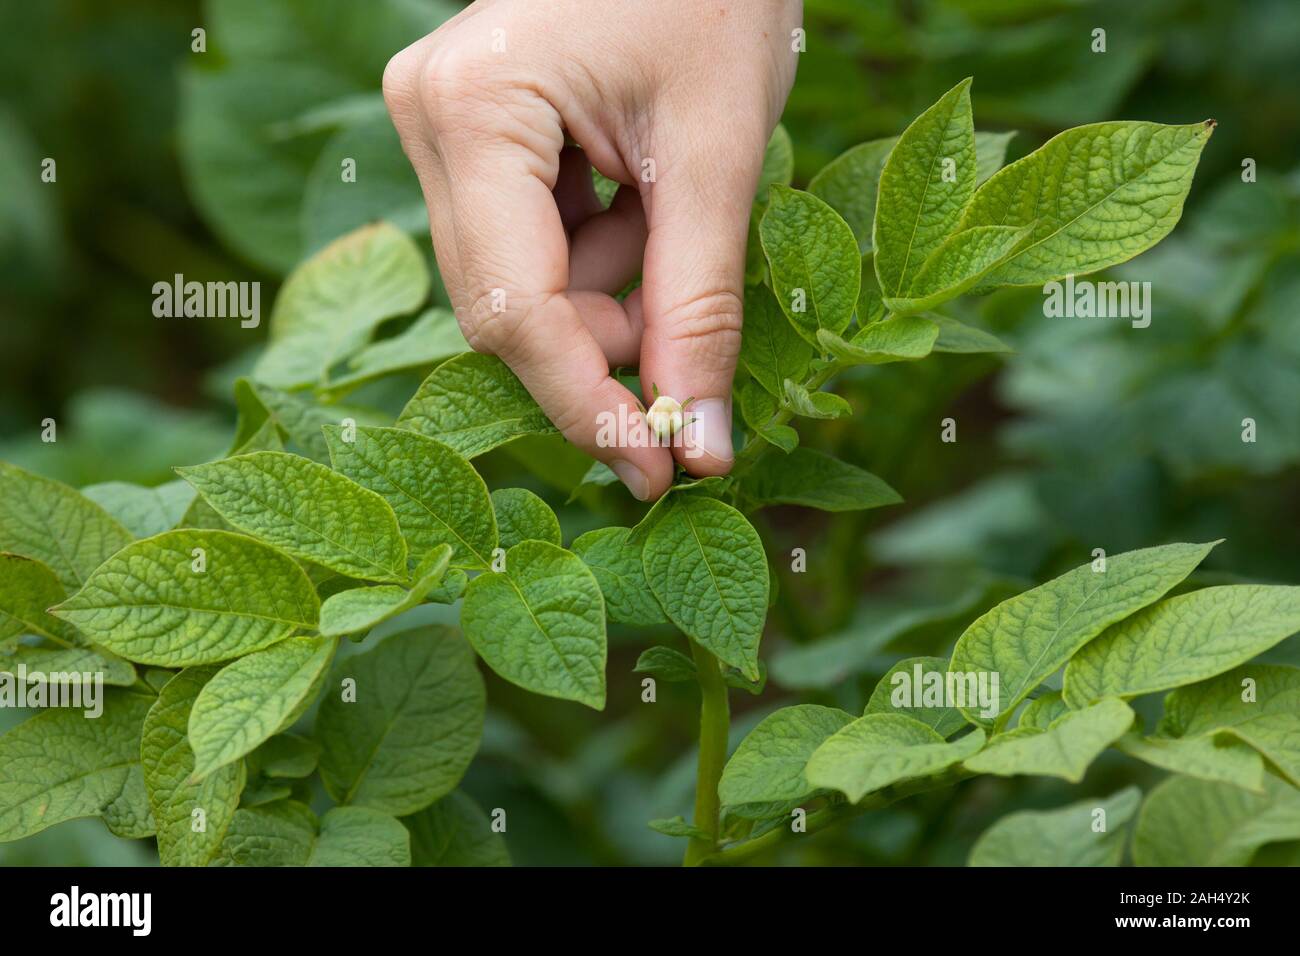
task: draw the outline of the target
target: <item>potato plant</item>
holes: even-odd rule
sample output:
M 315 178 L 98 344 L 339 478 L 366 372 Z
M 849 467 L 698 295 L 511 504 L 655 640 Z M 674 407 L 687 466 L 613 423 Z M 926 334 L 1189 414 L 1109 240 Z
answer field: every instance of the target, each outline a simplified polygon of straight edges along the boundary
M 1300 670 L 1254 659 L 1300 629 L 1300 587 L 1239 583 L 1193 589 L 1186 580 L 1218 542 L 1161 543 L 1127 553 L 1079 555 L 1079 568 L 1000 603 L 968 624 L 947 657 L 903 658 L 880 682 L 863 714 L 803 703 L 774 710 L 728 754 L 729 694 L 764 692 L 760 645 L 774 593 L 770 564 L 817 559 L 769 552 L 760 533 L 762 508 L 785 505 L 839 512 L 895 505 L 901 496 L 877 476 L 799 442 L 798 419 L 842 419 L 853 410 L 830 386 L 854 366 L 923 361 L 934 353 L 1005 352 L 996 336 L 937 311 L 960 295 L 1089 274 L 1141 254 L 1173 230 L 1214 123 L 1106 122 L 1069 130 L 1003 169 L 1009 135 L 975 132 L 968 80 L 945 94 L 896 138 L 862 143 L 828 165 L 802 190 L 792 188 L 792 143 L 776 129 L 753 207 L 740 373 L 734 391 L 742 447 L 729 477 L 679 481 L 631 527 L 600 527 L 565 543 L 555 512 L 528 489 L 487 487 L 473 459 L 516 439 L 556 432 L 503 362 L 468 350 L 449 311 L 431 307 L 396 336 L 374 337 L 384 320 L 414 312 L 429 300 L 431 277 L 418 244 L 383 221 L 347 234 L 297 266 L 276 299 L 267 347 L 235 391 L 239 422 L 225 459 L 177 464 L 178 480 L 155 489 L 115 483 L 84 493 L 11 465 L 0 465 L 0 675 L 31 696 L 93 673 L 105 684 L 99 717 L 68 707 L 43 709 L 0 737 L 0 841 L 18 840 L 65 820 L 96 815 L 120 838 L 155 838 L 164 865 L 491 865 L 508 863 L 508 807 L 481 807 L 457 787 L 481 745 L 487 699 L 480 667 L 561 707 L 606 707 L 607 623 L 678 630 L 678 643 L 647 648 L 635 667 L 647 682 L 696 682 L 700 699 L 698 772 L 693 817 L 648 821 L 659 832 L 681 838 L 687 865 L 767 860 L 774 848 L 921 792 L 955 786 L 974 775 L 1042 775 L 1076 782 L 1107 747 L 1171 773 L 1145 796 L 1133 787 L 1045 812 L 1013 812 L 981 836 L 972 865 L 1117 865 L 1130 839 L 1136 864 L 1245 863 L 1264 842 L 1300 839 Z M 428 365 L 433 368 L 394 421 L 348 405 L 351 391 Z M 421 604 L 459 606 L 459 626 L 393 626 Z M 1163 694 L 1163 719 L 1144 728 L 1129 701 Z M 584 483 L 612 484 L 612 473 L 593 464 Z M 343 639 L 363 644 L 359 653 L 338 654 Z

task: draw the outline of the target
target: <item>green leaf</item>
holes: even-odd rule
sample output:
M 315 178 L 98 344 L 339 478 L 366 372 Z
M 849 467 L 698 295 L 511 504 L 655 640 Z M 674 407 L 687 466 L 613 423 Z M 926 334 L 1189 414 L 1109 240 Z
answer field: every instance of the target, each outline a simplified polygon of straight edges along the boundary
M 877 192 L 881 171 L 899 137 L 890 137 L 866 142 L 850 148 L 820 170 L 809 183 L 808 191 L 830 205 L 851 227 L 861 252 L 869 252 L 872 248 L 872 230 L 877 201 Z
M 1086 274 L 1130 259 L 1159 242 L 1177 223 L 1201 153 L 1214 127 L 1213 120 L 1184 126 L 1169 126 L 1145 122 L 1106 122 L 1074 128 L 1061 133 L 1033 153 L 1001 170 L 980 188 L 961 222 L 962 229 L 993 225 L 1031 228 L 1030 238 L 1023 247 L 983 279 L 982 285 L 1038 285 L 1069 274 Z
M 660 680 L 677 683 L 686 682 L 694 682 L 697 678 L 697 670 L 693 660 L 678 650 L 662 646 L 654 646 L 642 652 L 639 656 L 633 670 L 637 673 L 649 674 Z
M 1065 867 L 1096 867 L 1119 866 L 1122 860 L 1128 826 L 1139 806 L 1142 793 L 1135 787 L 1129 787 L 1106 798 L 1089 798 L 1052 811 L 1020 811 L 1004 817 L 982 834 L 973 847 L 968 866 Z
M 437 558 L 431 562 L 427 557 L 415 574 L 415 583 L 409 590 L 392 584 L 348 589 L 331 595 L 321 605 L 319 632 L 324 636 L 337 636 L 364 633 L 382 622 L 417 606 L 442 582 L 447 573 L 452 548 L 444 543 L 430 553 Z
M 737 668 L 751 680 L 758 680 L 758 649 L 768 605 L 769 583 L 767 562 L 759 535 L 739 511 L 717 500 L 701 496 L 687 496 L 677 499 L 647 536 L 642 557 L 646 579 L 671 622 L 724 663 Z
M 767 456 L 743 480 L 743 491 L 759 506 L 778 504 L 799 505 L 834 512 L 862 510 L 899 503 L 903 499 L 881 479 L 853 465 L 813 449 L 797 448 L 783 456 Z
M 1117 625 L 1081 651 L 1066 668 L 1064 690 L 1066 700 L 1075 708 L 1103 696 L 1132 696 L 1194 683 L 1242 664 L 1300 630 L 1300 587 L 1245 585 L 1213 587 L 1170 598 Z
M 665 623 L 666 619 L 661 608 L 650 592 L 642 565 L 641 548 L 629 543 L 630 529 L 621 527 L 607 527 L 587 532 L 572 542 L 572 551 L 590 568 L 600 587 L 609 619 L 624 624 L 647 626 Z
M 505 556 L 505 571 L 481 574 L 470 583 L 461 611 L 461 624 L 473 648 L 498 675 L 524 689 L 560 699 L 577 701 L 598 710 L 604 709 L 606 690 L 606 643 L 604 602 L 597 579 L 579 557 L 554 545 L 538 541 L 526 541 L 511 548 Z
M 314 461 L 284 452 L 259 452 L 177 470 L 227 522 L 293 556 L 322 565 L 347 576 L 371 580 L 403 582 L 407 581 L 407 548 L 393 510 L 381 496 Z
M 784 384 L 784 405 L 797 415 L 817 419 L 834 419 L 852 414 L 852 407 L 844 398 L 831 392 L 819 391 L 811 391 L 803 385 L 787 379 Z
M 1229 784 L 1208 782 L 1185 776 L 1174 776 L 1162 782 L 1149 793 L 1139 814 L 1133 845 L 1134 862 L 1139 866 L 1245 866 L 1263 844 L 1300 839 L 1300 792 L 1276 778 L 1265 776 L 1265 794 L 1259 795 Z
M 768 200 L 769 187 L 773 184 L 788 186 L 792 179 L 794 171 L 794 157 L 793 146 L 789 133 L 779 122 L 774 129 L 767 144 L 755 198 L 756 202 L 762 203 Z
M 996 226 L 991 225 L 967 228 L 950 236 L 928 256 L 905 289 L 894 296 L 884 295 L 884 305 L 894 313 L 914 313 L 933 308 L 969 290 L 983 277 L 1006 259 L 1030 235 L 1030 227 Z
M 389 423 L 370 410 L 340 405 L 319 405 L 300 395 L 287 393 L 261 384 L 241 379 L 236 384 L 236 399 L 242 406 L 246 404 L 261 408 L 272 423 L 286 434 L 291 444 L 308 457 L 321 462 L 329 462 L 329 452 L 321 426 L 342 426 L 347 418 L 360 425 L 373 426 Z M 255 448 L 243 445 L 236 450 L 243 452 L 283 449 L 273 447 Z
M 194 779 L 198 781 L 214 771 L 246 755 L 269 738 L 292 725 L 319 691 L 337 644 L 327 637 L 293 637 L 269 648 L 244 656 L 221 669 L 203 688 L 191 709 L 188 725 L 189 742 L 195 756 Z
M 175 480 L 151 488 L 120 481 L 112 481 L 88 486 L 82 489 L 82 495 L 98 504 L 137 538 L 147 537 L 172 529 L 180 523 L 195 497 L 195 490 L 183 480 Z
M 867 794 L 901 780 L 933 775 L 976 753 L 984 744 L 984 732 L 979 729 L 949 744 L 931 727 L 909 717 L 897 714 L 869 714 L 854 721 L 835 733 L 819 746 L 808 761 L 805 772 L 809 783 L 815 787 L 842 791 L 853 804 Z
M 349 361 L 347 372 L 329 380 L 321 389 L 330 396 L 337 396 L 376 379 L 399 372 L 431 365 L 470 350 L 451 309 L 437 307 L 424 312 L 404 332 L 373 343 L 363 349 Z
M 628 542 L 636 547 L 643 548 L 645 542 L 650 533 L 668 513 L 676 502 L 688 497 L 707 497 L 716 499 L 722 496 L 730 486 L 731 478 L 712 476 L 703 478 L 683 480 L 671 485 L 660 499 L 654 503 L 640 521 L 630 531 Z
M 990 333 L 946 316 L 935 313 L 926 313 L 925 318 L 938 325 L 939 333 L 933 347 L 933 352 L 964 354 L 995 353 L 1009 353 L 1015 350 Z
M 823 329 L 817 335 L 823 349 L 842 362 L 855 365 L 868 364 L 874 365 L 921 359 L 929 355 L 935 346 L 939 333 L 939 327 L 928 317 L 908 316 L 896 317 L 866 325 L 848 341 Z
M 98 815 L 117 818 L 139 778 L 141 726 L 153 700 L 152 696 L 125 690 L 111 689 L 104 691 L 102 717 L 88 720 L 81 711 L 63 708 L 43 710 L 0 736 L 0 843 L 20 839 L 67 820 Z
M 906 715 L 934 730 L 945 739 L 967 725 L 959 709 L 943 705 L 948 661 L 934 657 L 913 657 L 899 661 L 883 676 L 874 689 L 863 714 L 891 713 Z
M 881 172 L 873 237 L 875 268 L 885 300 L 902 298 L 910 290 L 924 263 L 955 231 L 976 187 L 977 163 L 969 93 L 970 79 L 963 80 L 909 125 L 889 155 Z
M 746 287 L 745 293 L 743 334 L 739 359 L 757 383 L 771 395 L 781 397 L 785 379 L 800 381 L 806 379 L 814 352 L 790 323 L 770 289 L 764 285 Z
M 1119 699 L 1108 698 L 1086 709 L 1067 712 L 1044 729 L 1024 727 L 994 737 L 985 749 L 965 761 L 966 768 L 976 772 L 1007 776 L 1026 774 L 1056 776 L 1077 784 L 1081 781 L 1088 768 L 1098 755 L 1127 731 L 1134 721 L 1133 711 Z
M 1165 714 L 1160 727 L 1160 732 L 1189 740 L 1217 734 L 1231 735 L 1258 751 L 1294 785 L 1300 787 L 1300 668 L 1252 662 L 1209 680 L 1175 690 L 1165 698 Z
M 648 822 L 650 829 L 667 836 L 678 838 L 700 839 L 709 840 L 713 839 L 706 832 L 686 821 L 681 815 L 671 818 L 654 819 Z
M 53 571 L 40 561 L 13 554 L 0 552 L 0 643 L 19 635 L 42 635 L 66 646 L 83 643 L 76 631 L 64 621 L 48 613 L 47 609 L 65 599 L 66 593 Z
M 759 803 L 797 804 L 813 796 L 817 789 L 805 776 L 805 768 L 813 754 L 828 738 L 854 721 L 853 715 L 838 709 L 810 704 L 802 704 L 779 709 L 762 720 L 742 741 L 727 763 L 719 784 L 719 795 L 724 806 Z
M 451 358 L 431 372 L 400 414 L 397 424 L 441 441 L 466 458 L 472 458 L 524 435 L 553 433 L 557 431 L 520 382 L 502 361 L 492 356 L 472 352 Z
M 1009 142 L 1017 135 L 1016 131 L 993 133 L 977 131 L 974 135 L 977 163 L 977 186 L 982 184 L 999 171 L 1003 166 Z
M 478 748 L 482 731 L 485 706 L 485 688 L 466 643 L 454 628 L 433 626 L 395 634 L 365 653 L 343 659 L 335 665 L 317 716 L 314 736 L 321 741 L 320 775 L 328 794 L 339 803 L 370 807 L 399 817 L 419 810 L 455 789 Z
M 411 865 L 410 835 L 404 826 L 390 815 L 367 807 L 332 807 L 320 820 L 320 831 L 306 865 L 314 867 L 345 867 L 368 866 L 407 867 Z
M 950 672 L 999 673 L 999 725 L 1004 725 L 1022 699 L 1104 629 L 1164 595 L 1189 574 L 1218 542 L 1205 544 L 1177 544 L 1133 551 L 1106 558 L 1106 571 L 1093 571 L 1093 564 L 1085 564 L 1060 577 L 995 606 L 970 625 L 957 641 L 949 667 Z M 987 725 L 994 722 L 968 707 L 962 711 L 970 722 Z
M 563 540 L 558 519 L 546 502 L 532 492 L 521 488 L 509 488 L 492 491 L 490 496 L 499 532 L 499 547 L 507 550 L 523 540 L 537 540 L 544 541 L 560 546 Z
M 252 539 L 223 531 L 176 530 L 131 544 L 112 557 L 90 576 L 83 588 L 52 611 L 73 624 L 96 643 L 129 660 L 169 667 L 218 662 L 272 645 L 296 630 L 316 628 L 319 602 L 307 576 L 292 559 Z M 204 571 L 194 570 L 201 557 Z M 265 587 L 267 581 L 277 582 L 274 588 Z
M 195 758 L 186 735 L 192 708 L 206 683 L 218 672 L 215 666 L 184 669 L 165 685 L 144 720 L 141 742 L 141 756 L 145 786 L 156 825 L 159 855 L 164 866 L 206 866 L 216 855 L 236 810 L 246 780 L 243 762 L 230 764 L 208 775 L 202 782 L 194 782 Z
M 343 442 L 341 429 L 326 426 L 325 433 L 335 469 L 386 499 L 397 516 L 397 522 L 412 554 L 424 554 L 444 543 L 453 547 L 451 566 L 479 570 L 490 566 L 492 551 L 498 546 L 498 531 L 487 487 L 473 467 L 452 448 L 418 433 L 396 428 L 357 428 L 354 441 Z
M 284 733 L 272 737 L 257 748 L 248 756 L 247 764 L 250 775 L 259 774 L 271 779 L 298 779 L 308 777 L 315 771 L 319 761 L 320 745 L 314 739 L 291 733 Z
M 25 669 L 27 683 L 72 684 L 85 679 L 82 675 L 98 675 L 106 685 L 128 687 L 134 684 L 137 677 L 134 667 L 129 663 L 101 649 L 86 647 L 61 647 L 37 646 L 21 643 L 8 650 L 0 649 L 0 673 L 18 674 L 20 666 Z
M 303 804 L 289 799 L 264 806 L 237 810 L 213 865 L 268 867 L 301 866 L 345 867 L 364 866 L 410 866 L 411 852 L 409 834 L 399 821 L 384 813 L 364 807 L 334 807 L 317 824 L 314 814 Z
M 1156 736 L 1143 737 L 1135 733 L 1129 733 L 1116 742 L 1117 750 L 1153 766 L 1204 780 L 1231 784 L 1259 793 L 1264 793 L 1264 764 L 1259 754 L 1238 741 L 1210 736 L 1181 739 Z
M 131 542 L 131 535 L 101 507 L 66 485 L 31 473 L 0 461 L 0 550 L 39 560 L 51 569 L 65 588 L 74 590 L 82 585 L 95 569 L 113 554 Z
M 336 240 L 297 267 L 287 278 L 276 299 L 270 322 L 270 341 L 251 374 L 255 380 L 281 389 L 321 382 L 331 366 L 359 351 L 382 320 L 413 311 L 428 297 L 430 280 L 422 255 L 412 239 L 392 225 L 382 222 L 361 228 Z
M 817 330 L 822 328 L 838 333 L 851 321 L 861 278 L 861 257 L 851 229 L 832 208 L 813 195 L 774 184 L 770 191 L 770 204 L 760 223 L 761 242 L 769 265 L 773 288 L 780 306 L 800 336 L 815 347 Z
M 402 822 L 411 833 L 412 866 L 421 867 L 468 867 L 509 866 L 511 861 L 504 837 L 492 830 L 492 823 L 471 797 L 457 789 L 421 812 L 404 818 Z
M 754 433 L 756 437 L 773 445 L 787 454 L 799 445 L 799 434 L 788 425 L 773 424 L 771 420 L 777 413 L 778 409 L 777 399 L 763 388 L 757 381 L 751 379 L 744 382 L 739 391 L 739 403 L 743 420 Z

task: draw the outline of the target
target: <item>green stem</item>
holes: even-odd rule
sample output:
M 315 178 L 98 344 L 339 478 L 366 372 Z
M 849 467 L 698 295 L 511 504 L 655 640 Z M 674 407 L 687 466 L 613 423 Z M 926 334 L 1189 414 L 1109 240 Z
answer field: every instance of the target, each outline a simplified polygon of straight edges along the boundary
M 970 771 L 960 770 L 896 787 L 888 787 L 867 796 L 856 805 L 840 804 L 819 810 L 807 816 L 805 830 L 797 834 L 785 827 L 772 830 L 759 837 L 716 852 L 702 862 L 711 865 L 734 865 L 745 862 L 767 851 L 800 837 L 805 837 L 870 811 L 884 808 L 904 798 L 931 790 L 953 785 L 973 775 Z
M 737 455 L 730 473 L 733 478 L 739 478 L 771 450 L 772 445 L 757 435 L 753 435 Z M 832 362 L 823 369 L 812 376 L 803 384 L 810 391 L 818 390 L 835 375 L 847 366 L 838 362 Z M 782 405 L 766 425 L 770 427 L 787 424 L 793 416 L 792 410 Z
M 694 641 L 690 642 L 701 694 L 700 743 L 693 825 L 708 834 L 708 838 L 691 838 L 684 859 L 684 865 L 694 866 L 717 851 L 720 805 L 718 786 L 726 760 L 729 731 L 729 708 L 727 690 L 718 661 L 712 654 Z

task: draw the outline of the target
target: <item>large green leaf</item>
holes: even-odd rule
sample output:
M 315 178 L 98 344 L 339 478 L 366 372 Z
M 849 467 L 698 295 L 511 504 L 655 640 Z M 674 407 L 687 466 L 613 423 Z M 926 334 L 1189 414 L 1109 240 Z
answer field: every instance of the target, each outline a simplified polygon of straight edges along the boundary
M 853 465 L 813 449 L 797 448 L 786 455 L 769 455 L 746 475 L 742 484 L 745 494 L 757 505 L 791 504 L 834 512 L 861 510 L 899 503 L 903 499 L 880 478 Z
M 1023 774 L 1056 776 L 1075 783 L 1080 782 L 1093 760 L 1128 730 L 1134 719 L 1133 711 L 1119 699 L 1108 698 L 1086 709 L 1066 712 L 1044 729 L 1023 727 L 995 737 L 984 750 L 964 761 L 966 768 L 976 772 L 1007 776 Z
M 428 297 L 430 279 L 423 257 L 412 239 L 390 224 L 367 225 L 335 241 L 295 269 L 278 294 L 270 321 L 270 343 L 251 373 L 256 380 L 275 387 L 290 388 L 322 381 L 332 366 L 356 353 L 366 344 L 376 326 L 388 318 L 413 311 Z
M 980 188 L 961 222 L 962 229 L 985 226 L 1028 227 L 1031 233 L 1023 246 L 982 280 L 982 285 L 1037 285 L 1068 274 L 1081 275 L 1130 259 L 1160 241 L 1178 221 L 1201 152 L 1215 127 L 1213 121 L 1182 126 L 1168 126 L 1146 122 L 1108 122 L 1074 128 L 1059 134 L 1041 148 L 1001 170 Z
M 881 171 L 873 233 L 874 263 L 884 299 L 901 298 L 910 290 L 925 261 L 954 233 L 976 187 L 977 163 L 969 91 L 971 82 L 968 78 L 949 91 L 908 126 L 889 155 Z
M 1212 679 L 1175 690 L 1167 696 L 1160 732 L 1182 738 L 1181 742 L 1190 745 L 1219 734 L 1231 735 L 1253 748 L 1269 760 L 1293 784 L 1300 787 L 1300 668 L 1256 663 L 1249 663 Z
M 749 286 L 745 291 L 743 335 L 739 359 L 757 383 L 771 395 L 780 398 L 785 380 L 803 381 L 807 376 L 814 351 L 796 330 L 767 285 Z
M 290 554 L 354 578 L 400 582 L 407 581 L 407 548 L 398 528 L 397 518 L 384 498 L 316 461 L 282 452 L 264 451 L 177 470 L 228 523 Z
M 1005 724 L 1020 701 L 1105 628 L 1161 597 L 1191 572 L 1215 544 L 1173 544 L 1108 556 L 1104 571 L 1095 571 L 1090 563 L 998 605 L 971 624 L 957 641 L 949 668 L 951 672 L 999 673 L 999 724 Z M 970 708 L 962 708 L 968 720 L 986 725 L 993 722 Z
M 765 718 L 746 736 L 727 763 L 719 784 L 719 795 L 724 805 L 740 805 L 758 803 L 792 803 L 802 801 L 814 794 L 816 788 L 808 782 L 804 772 L 809 759 L 827 738 L 855 720 L 853 715 L 839 709 L 810 704 L 802 704 L 779 709 Z
M 0 648 L 0 672 L 19 676 L 21 667 L 27 683 L 72 684 L 97 677 L 106 685 L 128 687 L 136 683 L 137 675 L 131 664 L 100 648 L 84 647 L 67 647 L 19 643 L 10 649 Z
M 805 772 L 811 786 L 842 791 L 853 804 L 869 793 L 899 781 L 933 775 L 971 756 L 983 746 L 986 737 L 979 728 L 950 744 L 928 725 L 901 714 L 869 714 L 852 722 L 825 740 L 808 761 Z
M 8 463 L 0 462 L 0 550 L 39 560 L 53 571 L 66 589 L 73 590 L 81 586 L 97 567 L 132 540 L 131 535 L 101 507 L 66 485 L 31 473 Z
M 737 668 L 750 680 L 758 680 L 758 649 L 768 605 L 769 581 L 767 562 L 759 535 L 739 511 L 717 500 L 699 495 L 677 498 L 647 536 L 642 557 L 646 579 L 668 618 L 689 636 L 723 662 Z
M 561 531 L 558 519 L 546 502 L 532 492 L 520 487 L 494 490 L 490 496 L 498 527 L 500 548 L 507 549 L 524 540 L 539 540 L 561 545 L 562 541 Z
M 503 571 L 480 574 L 470 584 L 462 605 L 461 624 L 474 649 L 498 675 L 530 691 L 560 699 L 577 701 L 598 710 L 604 709 L 606 693 L 606 644 L 604 603 L 599 583 L 581 558 L 554 545 L 539 541 L 525 541 L 508 550 Z
M 928 317 L 905 315 L 867 324 L 857 331 L 852 338 L 846 341 L 839 336 L 824 330 L 818 331 L 818 340 L 824 350 L 843 363 L 853 365 L 869 364 L 874 365 L 921 359 L 929 355 L 935 347 L 939 334 L 939 326 Z
M 1090 798 L 1053 811 L 1021 811 L 1004 817 L 983 833 L 972 849 L 968 866 L 1056 867 L 1117 866 L 1121 864 L 1129 823 L 1140 805 L 1141 793 L 1136 787 L 1130 787 L 1104 798 Z
M 270 737 L 292 725 L 318 689 L 335 651 L 335 641 L 326 637 L 293 637 L 269 648 L 244 656 L 220 670 L 203 688 L 191 709 L 188 725 L 189 742 L 195 756 L 194 778 L 198 779 L 246 755 Z
M 141 742 L 141 756 L 145 786 L 155 822 L 161 863 L 168 866 L 204 866 L 214 859 L 236 810 L 246 780 L 243 762 L 230 764 L 212 773 L 199 783 L 194 778 L 195 758 L 187 737 L 190 713 L 205 684 L 218 672 L 214 666 L 183 669 L 164 686 L 144 721 Z
M 498 542 L 498 529 L 487 487 L 473 467 L 453 449 L 424 435 L 398 428 L 357 428 L 354 441 L 344 442 L 341 429 L 327 425 L 325 432 L 333 464 L 337 470 L 383 497 L 391 506 L 412 553 L 422 555 L 443 543 L 452 546 L 451 566 L 470 569 L 487 569 Z
M 521 436 L 532 434 L 549 434 L 557 431 L 524 387 L 501 360 L 491 356 L 471 352 L 449 359 L 430 373 L 400 414 L 397 424 L 439 440 L 467 458 L 472 458 Z
M 339 803 L 369 807 L 398 816 L 415 812 L 455 789 L 478 748 L 484 720 L 485 689 L 469 649 L 457 631 L 440 625 L 394 634 L 366 653 L 340 660 L 333 670 L 316 720 L 315 735 L 321 742 L 320 774 L 328 794 Z
M 131 661 L 175 667 L 218 662 L 269 646 L 297 630 L 315 628 L 319 611 L 318 599 L 305 573 L 292 559 L 252 539 L 224 531 L 177 530 L 131 544 L 95 570 L 82 589 L 53 610 L 58 616 L 71 622 L 95 642 Z M 201 558 L 205 570 L 194 570 Z
M 468 867 L 509 866 L 511 861 L 504 837 L 492 829 L 492 823 L 471 797 L 457 789 L 418 814 L 403 818 L 402 822 L 410 832 L 412 865 L 419 867 Z
M 760 223 L 761 242 L 769 264 L 773 288 L 780 306 L 796 330 L 807 342 L 815 347 L 817 330 L 825 328 L 838 334 L 851 322 L 861 279 L 861 258 L 852 231 L 833 209 L 813 195 L 774 184 L 770 190 L 770 203 Z
M 1258 849 L 1267 843 L 1300 840 L 1300 791 L 1277 779 L 1265 776 L 1265 794 L 1255 794 L 1232 784 L 1210 782 L 1177 775 L 1164 781 L 1149 793 L 1139 814 L 1133 845 L 1134 862 L 1140 866 L 1242 866 L 1248 864 Z
M 1242 664 L 1300 630 L 1300 587 L 1249 585 L 1232 585 L 1209 588 L 1171 598 L 1119 623 L 1081 651 L 1066 668 L 1064 690 L 1066 701 L 1076 707 L 1105 696 L 1132 696 L 1192 684 Z
M 601 589 L 609 619 L 624 624 L 647 626 L 664 623 L 666 619 L 645 578 L 640 547 L 629 543 L 630 529 L 622 527 L 606 527 L 587 532 L 573 541 L 572 550 L 591 570 Z
M 132 791 L 139 786 L 141 726 L 154 699 L 150 694 L 108 688 L 103 694 L 103 714 L 97 719 L 87 719 L 82 711 L 63 708 L 41 710 L 0 737 L 0 843 L 23 838 L 66 820 L 96 815 L 121 820 L 121 811 L 129 807 Z M 136 828 L 135 836 L 146 836 L 150 826 Z

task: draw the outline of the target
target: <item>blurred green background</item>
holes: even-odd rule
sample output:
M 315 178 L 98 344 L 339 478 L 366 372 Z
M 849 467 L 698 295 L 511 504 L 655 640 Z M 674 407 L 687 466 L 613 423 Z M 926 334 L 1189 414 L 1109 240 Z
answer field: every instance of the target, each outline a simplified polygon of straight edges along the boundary
M 1017 130 L 1008 159 L 1025 154 L 1065 127 L 1106 119 L 1220 122 L 1199 167 L 1182 224 L 1158 248 L 1113 271 L 1114 277 L 1153 282 L 1154 318 L 1148 330 L 1111 320 L 1044 319 L 1040 290 L 1009 290 L 963 303 L 959 316 L 994 330 L 1018 351 L 1006 359 L 954 356 L 854 371 L 841 389 L 856 408 L 853 419 L 804 427 L 804 443 L 836 452 L 887 479 L 907 500 L 896 508 L 833 517 L 796 509 L 764 512 L 769 555 L 808 550 L 809 574 L 782 573 L 763 651 L 771 678 L 762 697 L 733 696 L 735 740 L 775 707 L 804 699 L 860 710 L 880 674 L 905 654 L 946 653 L 967 622 L 1000 598 L 1087 560 L 1091 551 L 1226 537 L 1197 579 L 1300 582 L 1300 43 L 1300 5 L 1292 0 L 1106 0 L 808 0 L 806 53 L 783 121 L 795 141 L 797 186 L 849 145 L 897 132 L 944 91 L 969 74 L 978 130 Z M 293 265 L 337 236 L 378 216 L 423 235 L 423 201 L 377 96 L 386 58 L 459 7 L 427 0 L 51 0 L 2 7 L 0 32 L 0 458 L 80 486 L 113 479 L 155 484 L 172 479 L 171 467 L 222 454 L 234 423 L 229 387 L 261 347 L 276 285 Z M 519 692 L 488 674 L 491 707 L 483 749 L 464 786 L 485 807 L 510 807 L 509 847 L 517 863 L 676 862 L 681 844 L 647 829 L 644 821 L 688 811 L 694 771 L 695 689 L 661 683 L 657 705 L 642 704 L 632 664 L 654 634 L 611 632 L 609 708 L 603 715 Z M 1114 753 L 1095 764 L 1081 789 L 1046 780 L 979 780 L 872 815 L 791 849 L 788 863 L 960 864 L 977 834 L 1012 809 L 1057 806 L 1161 774 Z M 528 440 L 479 459 L 490 486 L 528 485 L 557 507 L 568 540 L 596 524 L 634 521 L 638 511 L 619 489 L 588 489 L 567 503 L 587 461 L 552 442 Z M 178 273 L 191 280 L 261 280 L 263 326 L 244 330 L 236 320 L 154 318 L 151 286 Z M 149 863 L 152 847 L 115 840 L 98 821 L 85 819 L 0 848 L 0 864 Z M 394 414 L 420 381 L 418 375 L 357 392 L 349 401 Z M 339 156 L 357 159 L 358 182 L 339 184 Z M 958 421 L 957 444 L 939 442 L 942 418 Z M 58 421 L 58 443 L 40 442 L 41 420 Z M 1294 637 L 1271 656 L 1300 664 Z M 1257 421 L 1257 442 L 1239 440 L 1244 417 Z M 55 184 L 38 179 L 45 157 L 57 161 Z M 1270 861 L 1297 860 L 1295 846 L 1269 850 Z M 1256 161 L 1257 183 L 1242 183 L 1243 159 Z M 196 27 L 206 30 L 206 52 L 190 50 Z M 1106 53 L 1092 52 L 1094 29 L 1106 30 Z M 22 716 L 0 710 L 0 730 Z

